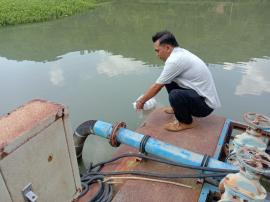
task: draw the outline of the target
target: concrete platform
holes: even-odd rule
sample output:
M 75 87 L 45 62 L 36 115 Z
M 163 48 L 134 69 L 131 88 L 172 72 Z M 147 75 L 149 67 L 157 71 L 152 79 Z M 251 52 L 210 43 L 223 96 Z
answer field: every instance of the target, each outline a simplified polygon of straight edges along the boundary
M 178 132 L 169 132 L 163 129 L 164 124 L 174 120 L 174 115 L 171 115 L 164 113 L 162 108 L 154 110 L 136 131 L 140 133 L 149 135 L 158 139 L 180 147 L 201 154 L 207 154 L 211 156 L 214 154 L 219 137 L 226 119 L 216 115 L 211 115 L 205 118 L 196 119 L 198 125 L 194 128 Z M 184 179 L 180 180 L 173 180 L 181 183 L 192 186 L 192 188 L 181 187 L 174 185 L 170 185 L 162 183 L 137 180 L 127 180 L 121 184 L 114 186 L 115 194 L 112 202 L 125 202 L 129 201 L 136 202 L 147 202 L 152 201 L 159 202 L 163 201 L 178 202 L 192 202 L 198 201 L 202 185 L 196 183 L 197 179 Z M 103 170 L 106 171 L 141 170 L 152 172 L 173 173 L 186 174 L 195 172 L 195 171 L 183 168 L 164 165 L 149 161 L 144 161 L 140 162 L 133 158 L 127 158 L 106 166 Z M 128 152 L 139 152 L 129 146 L 121 145 L 118 150 L 116 156 Z M 89 200 L 94 190 L 93 189 L 78 201 L 82 202 Z

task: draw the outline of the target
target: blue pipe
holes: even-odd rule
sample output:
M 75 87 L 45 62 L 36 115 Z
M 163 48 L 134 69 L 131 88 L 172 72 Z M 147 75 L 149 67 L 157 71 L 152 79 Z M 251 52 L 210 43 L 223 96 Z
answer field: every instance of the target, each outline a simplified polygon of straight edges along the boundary
M 154 138 L 150 137 L 145 146 L 145 151 L 149 154 L 171 161 L 176 163 L 192 165 L 196 166 L 200 166 L 204 156 L 175 146 L 158 140 Z M 140 143 L 144 136 L 144 135 L 124 128 L 120 128 L 117 133 L 116 140 L 119 142 L 138 149 L 140 148 Z M 108 139 L 112 131 L 112 124 L 101 121 L 97 121 L 93 127 L 93 131 L 95 135 Z M 212 168 L 229 169 L 234 170 L 238 170 L 235 166 L 217 160 L 212 158 L 211 157 L 207 166 L 207 167 Z

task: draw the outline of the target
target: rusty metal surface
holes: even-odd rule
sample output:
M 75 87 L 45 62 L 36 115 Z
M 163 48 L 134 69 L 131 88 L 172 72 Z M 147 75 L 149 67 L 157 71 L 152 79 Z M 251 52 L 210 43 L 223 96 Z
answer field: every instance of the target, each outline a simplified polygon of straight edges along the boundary
M 145 201 L 155 201 L 157 202 L 170 201 L 174 202 L 179 201 L 197 201 L 201 188 L 201 184 L 197 184 L 195 179 L 181 179 L 172 181 L 177 182 L 187 185 L 191 185 L 192 189 L 178 186 L 161 183 L 156 182 L 138 181 L 134 181 L 130 180 L 126 181 L 124 185 L 120 189 L 113 199 L 114 202 L 121 202 L 130 201 L 134 202 Z M 144 161 L 134 169 L 139 170 L 145 170 L 151 172 L 168 173 L 172 174 L 173 173 L 183 174 L 194 173 L 193 171 L 186 169 L 174 167 L 166 165 L 162 165 L 152 162 L 148 161 Z
M 48 101 L 40 100 L 32 100 L 24 105 L 9 113 L 1 117 L 0 118 L 0 155 L 4 157 L 3 151 L 5 146 L 17 139 L 43 120 L 45 120 L 52 116 L 56 117 L 58 116 L 62 116 L 62 113 L 64 106 L 59 104 L 52 103 Z
M 196 119 L 197 125 L 195 128 L 179 132 L 169 132 L 163 129 L 164 124 L 174 120 L 174 115 L 164 113 L 162 108 L 154 110 L 137 130 L 137 132 L 152 136 L 158 139 L 194 152 L 204 154 L 213 155 L 226 118 L 212 115 L 206 118 Z M 192 186 L 192 189 L 154 182 L 141 181 L 137 180 L 136 181 L 128 180 L 114 187 L 116 193 L 113 200 L 115 202 L 125 202 L 129 201 L 136 202 L 147 202 L 152 201 L 159 202 L 168 201 L 172 202 L 176 201 L 187 202 L 197 201 L 201 190 L 201 184 L 196 184 L 196 179 L 183 179 L 176 181 Z M 195 172 L 194 171 L 187 169 L 158 164 L 153 162 L 147 161 L 138 162 L 135 158 L 127 158 L 112 164 L 105 167 L 104 171 L 136 170 L 145 170 L 151 172 L 176 173 L 182 174 Z M 130 152 L 139 152 L 133 148 L 123 145 L 121 145 L 117 152 L 116 156 L 119 154 Z M 87 201 L 91 195 L 91 190 L 88 194 L 79 200 L 81 202 Z
M 196 127 L 182 131 L 178 132 L 170 132 L 163 129 L 164 124 L 174 120 L 174 115 L 170 115 L 163 112 L 162 109 L 158 109 L 153 112 L 137 131 L 142 133 L 147 134 L 158 139 L 181 147 L 188 150 L 199 153 L 204 154 L 213 155 L 216 147 L 217 142 L 225 121 L 224 117 L 217 116 L 215 115 L 211 115 L 205 118 L 196 119 Z

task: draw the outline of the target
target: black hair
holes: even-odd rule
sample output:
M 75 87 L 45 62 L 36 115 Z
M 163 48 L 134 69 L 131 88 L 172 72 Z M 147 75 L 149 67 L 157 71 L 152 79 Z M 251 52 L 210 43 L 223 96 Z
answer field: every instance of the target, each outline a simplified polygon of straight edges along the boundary
M 152 41 L 155 43 L 158 39 L 161 46 L 162 43 L 163 44 L 168 44 L 174 47 L 178 47 L 179 46 L 177 41 L 174 35 L 170 32 L 166 30 L 164 31 L 162 31 L 155 33 L 156 34 L 152 36 Z

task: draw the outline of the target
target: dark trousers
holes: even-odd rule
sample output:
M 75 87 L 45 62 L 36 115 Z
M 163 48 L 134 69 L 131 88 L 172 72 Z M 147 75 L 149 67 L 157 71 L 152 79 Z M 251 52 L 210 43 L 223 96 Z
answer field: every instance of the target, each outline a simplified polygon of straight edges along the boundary
M 199 95 L 195 90 L 191 89 L 187 89 L 179 87 L 175 82 L 171 82 L 173 83 L 167 84 L 165 86 L 169 95 L 169 100 L 170 104 L 174 111 L 175 115 L 175 116 L 179 122 L 185 123 L 187 124 L 191 124 L 193 120 L 191 116 L 200 117 L 205 117 L 209 115 L 213 110 L 213 109 L 208 106 L 205 102 L 205 98 Z

